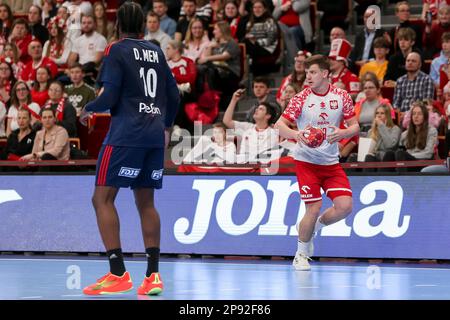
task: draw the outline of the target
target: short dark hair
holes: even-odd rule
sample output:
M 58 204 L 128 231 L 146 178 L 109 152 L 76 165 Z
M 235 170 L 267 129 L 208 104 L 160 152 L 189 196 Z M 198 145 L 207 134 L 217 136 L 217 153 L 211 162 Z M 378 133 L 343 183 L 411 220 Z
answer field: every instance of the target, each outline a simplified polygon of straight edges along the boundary
M 263 105 L 266 109 L 266 114 L 268 114 L 271 116 L 269 120 L 268 121 L 269 124 L 271 124 L 275 123 L 278 117 L 278 113 L 274 105 L 268 102 L 262 102 L 258 104 L 261 105 Z
M 326 71 L 330 72 L 330 63 L 329 58 L 323 55 L 317 54 L 306 59 L 304 63 L 305 67 L 306 68 L 310 68 L 312 65 L 317 64 L 321 70 L 328 70 Z
M 137 3 L 128 1 L 123 3 L 120 7 L 117 12 L 117 25 L 119 30 L 124 33 L 133 34 L 138 34 L 142 32 L 144 23 L 144 15 L 141 6 Z
M 77 68 L 79 68 L 83 71 L 84 71 L 83 68 L 83 66 L 78 62 L 76 62 L 70 66 L 69 69 L 69 70 Z
M 253 81 L 253 86 L 256 83 L 263 83 L 268 87 L 270 87 L 270 82 L 268 78 L 260 76 L 256 77 L 255 77 Z

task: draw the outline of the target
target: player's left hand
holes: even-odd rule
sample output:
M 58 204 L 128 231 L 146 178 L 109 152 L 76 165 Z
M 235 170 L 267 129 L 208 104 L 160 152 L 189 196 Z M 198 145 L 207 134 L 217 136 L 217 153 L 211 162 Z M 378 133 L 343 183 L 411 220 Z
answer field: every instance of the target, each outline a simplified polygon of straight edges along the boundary
M 79 120 L 80 122 L 83 126 L 87 126 L 87 123 L 88 119 L 92 117 L 92 113 L 85 110 L 85 108 L 83 108 L 80 114 Z
M 341 129 L 335 126 L 330 126 L 327 128 L 331 129 L 326 131 L 332 131 L 329 133 L 327 133 L 327 141 L 331 144 L 339 141 L 345 138 L 345 129 Z

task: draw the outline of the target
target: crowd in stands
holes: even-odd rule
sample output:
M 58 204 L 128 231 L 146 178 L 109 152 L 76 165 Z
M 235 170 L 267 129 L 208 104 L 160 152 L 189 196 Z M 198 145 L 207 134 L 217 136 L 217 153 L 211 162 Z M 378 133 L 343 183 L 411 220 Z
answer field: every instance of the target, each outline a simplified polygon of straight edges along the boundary
M 202 138 L 184 162 L 196 162 L 200 153 L 213 150 L 213 163 L 230 162 L 234 158 L 240 162 L 261 160 L 266 155 L 271 160 L 291 154 L 294 142 L 280 140 L 272 126 L 294 96 L 306 88 L 304 61 L 313 54 L 326 54 L 330 59 L 332 84 L 348 91 L 354 101 L 356 114 L 361 128 L 360 136 L 371 138 L 372 142 L 365 160 L 369 162 L 442 158 L 448 156 L 450 101 L 450 1 L 424 0 L 422 13 L 415 17 L 411 15 L 411 6 L 407 1 L 351 0 L 320 0 L 154 0 L 138 1 L 144 9 L 146 20 L 143 38 L 161 47 L 178 84 L 182 103 L 176 119 L 173 133 L 179 136 L 182 128 L 194 133 L 194 120 L 213 126 L 210 135 Z M 105 48 L 118 38 L 115 28 L 115 11 L 123 1 L 2 0 L 0 4 L 0 137 L 6 141 L 0 153 L 0 158 L 9 160 L 70 159 L 69 139 L 79 137 L 77 119 L 82 108 L 100 92 L 95 80 L 101 68 Z M 381 5 L 387 2 L 395 3 L 396 26 L 390 29 L 375 28 L 367 22 L 374 13 L 369 5 Z M 355 137 L 340 143 L 341 161 L 355 161 L 359 140 Z M 350 43 L 350 22 L 353 15 L 364 26 Z M 324 34 L 327 52 L 320 52 L 316 37 L 318 25 Z M 274 87 L 273 74 L 282 75 L 281 85 Z M 323 12 L 322 21 L 317 24 L 317 9 Z

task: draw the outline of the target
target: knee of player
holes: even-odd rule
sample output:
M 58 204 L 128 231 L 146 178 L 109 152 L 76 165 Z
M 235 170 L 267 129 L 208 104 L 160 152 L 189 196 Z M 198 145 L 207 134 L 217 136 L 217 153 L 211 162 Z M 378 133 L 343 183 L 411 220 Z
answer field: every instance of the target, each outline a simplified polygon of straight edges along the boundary
M 335 210 L 339 211 L 339 212 L 348 214 L 352 212 L 353 206 L 352 201 L 353 200 L 350 199 L 346 200 L 334 205 L 335 206 Z

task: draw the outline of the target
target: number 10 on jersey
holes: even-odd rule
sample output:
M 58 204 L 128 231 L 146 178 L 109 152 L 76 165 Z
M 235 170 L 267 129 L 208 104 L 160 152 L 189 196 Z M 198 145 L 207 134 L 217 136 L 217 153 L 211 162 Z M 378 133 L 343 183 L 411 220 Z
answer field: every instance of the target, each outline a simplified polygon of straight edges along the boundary
M 145 70 L 143 66 L 140 69 L 140 78 L 142 78 L 144 85 L 145 95 L 154 98 L 156 94 L 157 80 L 157 76 L 156 71 L 152 68 L 150 68 L 145 74 Z

